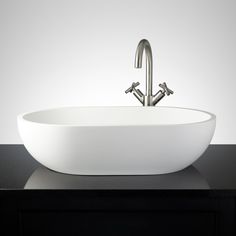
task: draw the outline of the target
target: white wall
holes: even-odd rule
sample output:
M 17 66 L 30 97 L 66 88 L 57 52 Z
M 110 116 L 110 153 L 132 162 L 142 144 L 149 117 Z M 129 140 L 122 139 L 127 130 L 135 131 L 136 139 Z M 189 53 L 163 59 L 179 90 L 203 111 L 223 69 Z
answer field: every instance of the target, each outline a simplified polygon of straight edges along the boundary
M 133 68 L 135 50 L 140 39 L 147 38 L 151 43 L 154 56 L 154 88 L 157 89 L 158 83 L 165 81 L 175 92 L 174 96 L 167 97 L 161 101 L 160 105 L 180 106 L 207 110 L 217 115 L 217 126 L 215 135 L 212 143 L 236 143 L 236 128 L 235 124 L 236 116 L 236 13 L 236 1 L 223 0 L 219 1 L 215 0 L 115 0 L 36 0 L 0 0 L 0 105 L 1 109 L 0 122 L 0 143 L 21 143 L 17 130 L 16 121 L 16 114 L 23 112 L 52 107 L 78 105 L 141 105 L 131 94 L 127 95 L 123 92 L 134 81 L 140 81 L 144 91 L 145 70 L 137 70 Z

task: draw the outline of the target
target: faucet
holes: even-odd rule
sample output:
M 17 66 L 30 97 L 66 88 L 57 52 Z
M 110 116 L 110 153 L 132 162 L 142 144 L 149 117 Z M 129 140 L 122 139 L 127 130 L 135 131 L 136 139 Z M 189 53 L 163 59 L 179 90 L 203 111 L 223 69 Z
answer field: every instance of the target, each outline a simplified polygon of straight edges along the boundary
M 175 93 L 170 89 L 168 88 L 165 82 L 159 85 L 162 89 L 157 92 L 157 93 L 153 95 L 153 63 L 152 52 L 150 44 L 148 40 L 144 39 L 142 39 L 139 43 L 136 50 L 135 61 L 135 68 L 142 68 L 142 63 L 143 53 L 145 50 L 146 58 L 146 91 L 144 95 L 140 90 L 136 88 L 136 87 L 141 84 L 139 82 L 135 82 L 124 92 L 127 93 L 132 92 L 137 99 L 141 102 L 143 106 L 155 106 L 165 95 L 170 96 L 168 95 Z

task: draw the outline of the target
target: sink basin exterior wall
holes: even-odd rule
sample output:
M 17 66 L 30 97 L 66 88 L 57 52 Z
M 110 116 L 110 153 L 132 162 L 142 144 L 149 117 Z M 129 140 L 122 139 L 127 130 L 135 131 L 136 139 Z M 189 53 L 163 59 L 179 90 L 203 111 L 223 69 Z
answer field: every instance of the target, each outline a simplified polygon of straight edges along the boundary
M 155 126 L 156 125 L 148 126 L 88 126 L 83 127 L 42 124 L 32 122 L 22 119 L 18 119 L 18 125 L 20 134 L 25 146 L 32 156 L 39 162 L 50 169 L 60 172 L 72 174 L 91 175 L 135 175 L 158 174 L 168 173 L 178 171 L 190 165 L 201 156 L 208 146 L 214 133 L 215 127 L 215 119 L 211 119 L 205 122 L 194 123 L 190 124 Z

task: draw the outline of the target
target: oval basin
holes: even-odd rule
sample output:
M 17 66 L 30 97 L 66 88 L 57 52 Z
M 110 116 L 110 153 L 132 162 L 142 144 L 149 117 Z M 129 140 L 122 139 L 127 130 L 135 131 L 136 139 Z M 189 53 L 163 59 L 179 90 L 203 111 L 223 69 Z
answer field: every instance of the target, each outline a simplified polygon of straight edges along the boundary
M 17 117 L 19 133 L 27 150 L 36 160 L 48 168 L 62 173 L 86 175 L 138 175 L 161 174 L 173 172 L 181 170 L 190 165 L 200 157 L 209 145 L 214 133 L 216 122 L 216 118 L 213 114 L 203 111 L 191 109 L 172 107 L 127 107 L 68 107 L 45 110 L 22 114 Z

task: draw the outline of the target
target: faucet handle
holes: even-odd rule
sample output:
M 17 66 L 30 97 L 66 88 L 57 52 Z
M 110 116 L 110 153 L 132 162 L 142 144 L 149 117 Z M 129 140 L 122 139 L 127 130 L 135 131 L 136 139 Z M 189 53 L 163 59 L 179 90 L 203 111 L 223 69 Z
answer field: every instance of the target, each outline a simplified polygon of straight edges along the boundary
M 124 92 L 127 93 L 132 92 L 134 88 L 138 86 L 139 85 L 141 84 L 138 82 L 134 83 L 136 82 L 133 82 L 130 88 L 129 88 Z
M 175 93 L 170 89 L 168 88 L 165 82 L 161 84 L 158 85 L 164 90 L 164 93 L 165 91 L 168 97 L 169 95 Z

